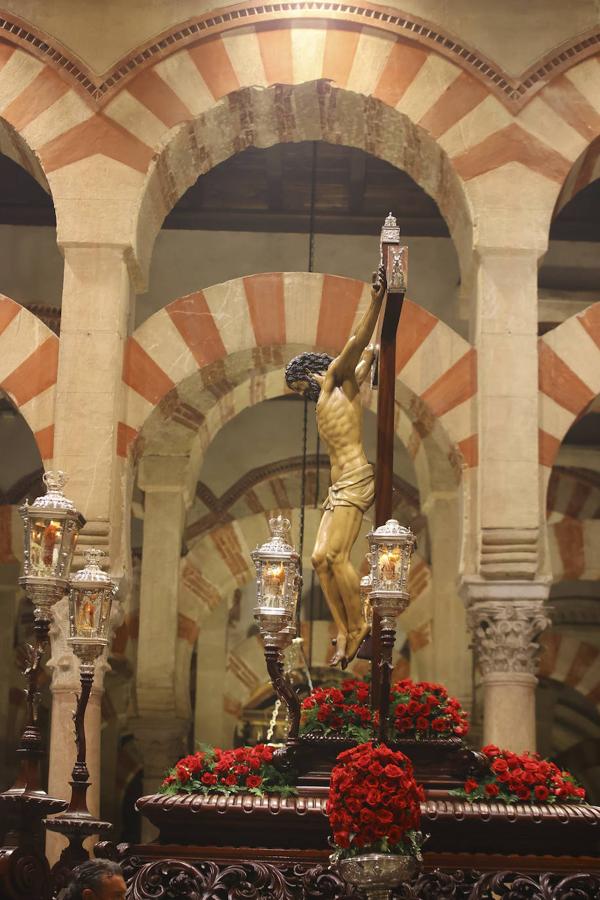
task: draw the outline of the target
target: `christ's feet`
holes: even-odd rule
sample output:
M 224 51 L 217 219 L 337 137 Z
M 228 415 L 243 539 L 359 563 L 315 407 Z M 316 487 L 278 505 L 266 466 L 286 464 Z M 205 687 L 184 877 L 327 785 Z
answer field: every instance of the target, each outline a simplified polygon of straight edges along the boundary
M 337 638 L 333 639 L 331 643 L 334 648 L 334 653 L 329 663 L 331 667 L 341 664 L 343 669 L 345 667 L 344 663 L 346 652 L 346 643 L 347 637 L 343 632 L 338 632 Z
M 342 668 L 345 669 L 349 663 L 353 660 L 357 653 L 360 646 L 370 630 L 368 623 L 362 623 L 359 628 L 349 632 L 346 638 L 345 657 L 344 661 L 342 663 Z

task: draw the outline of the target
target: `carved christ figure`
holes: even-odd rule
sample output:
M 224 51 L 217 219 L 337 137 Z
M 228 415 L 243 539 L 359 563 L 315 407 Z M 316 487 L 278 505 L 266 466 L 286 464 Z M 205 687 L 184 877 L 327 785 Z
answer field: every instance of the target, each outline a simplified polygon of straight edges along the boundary
M 287 366 L 285 374 L 287 385 L 298 393 L 316 402 L 316 420 L 320 436 L 328 446 L 331 466 L 331 482 L 316 539 L 312 560 L 337 629 L 336 648 L 330 664 L 345 667 L 354 657 L 369 628 L 362 615 L 359 577 L 350 560 L 350 554 L 359 532 L 364 512 L 371 506 L 374 498 L 374 473 L 362 447 L 362 413 L 359 389 L 370 371 L 375 353 L 373 346 L 369 345 L 381 309 L 386 290 L 385 269 L 381 266 L 372 288 L 370 304 L 342 351 L 335 359 L 326 354 L 306 352 L 293 359 Z

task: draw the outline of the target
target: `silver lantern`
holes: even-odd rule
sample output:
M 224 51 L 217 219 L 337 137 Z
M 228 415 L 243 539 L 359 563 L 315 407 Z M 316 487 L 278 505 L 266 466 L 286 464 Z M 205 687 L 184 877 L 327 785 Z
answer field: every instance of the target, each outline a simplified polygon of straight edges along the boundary
M 67 479 L 62 471 L 48 472 L 44 474 L 43 479 L 47 487 L 47 494 L 39 497 L 30 505 L 26 502 L 19 510 L 24 522 L 24 551 L 23 574 L 19 580 L 34 605 L 36 619 L 50 619 L 50 608 L 68 591 L 68 579 L 78 535 L 86 520 L 78 511 L 72 501 L 65 497 L 63 488 Z
M 286 629 L 294 630 L 299 588 L 301 581 L 299 555 L 289 543 L 287 536 L 290 529 L 290 521 L 280 515 L 269 520 L 271 538 L 252 552 L 251 556 L 256 569 L 257 599 L 254 615 L 263 636 L 274 635 Z
M 68 642 L 81 662 L 82 668 L 93 669 L 94 662 L 108 644 L 111 608 L 117 585 L 99 565 L 104 555 L 101 550 L 91 548 L 85 554 L 86 566 L 70 578 L 69 609 L 69 633 Z
M 398 520 L 390 519 L 383 525 L 370 532 L 368 536 L 371 565 L 371 601 L 375 607 L 387 601 L 402 608 L 408 601 L 408 581 L 412 554 L 416 546 L 415 536 L 410 529 L 399 524 Z

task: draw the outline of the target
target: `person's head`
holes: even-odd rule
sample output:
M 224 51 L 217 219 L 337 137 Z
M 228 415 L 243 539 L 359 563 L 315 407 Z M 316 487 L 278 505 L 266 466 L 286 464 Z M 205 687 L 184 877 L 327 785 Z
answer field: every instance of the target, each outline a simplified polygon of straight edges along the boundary
M 73 871 L 73 878 L 63 895 L 62 900 L 125 900 L 126 892 L 126 885 L 120 866 L 112 861 L 101 859 L 96 859 L 85 862 Z
M 325 353 L 305 352 L 290 360 L 285 371 L 285 377 L 287 385 L 296 392 L 316 402 L 320 393 L 320 386 L 313 376 L 324 374 L 334 358 Z

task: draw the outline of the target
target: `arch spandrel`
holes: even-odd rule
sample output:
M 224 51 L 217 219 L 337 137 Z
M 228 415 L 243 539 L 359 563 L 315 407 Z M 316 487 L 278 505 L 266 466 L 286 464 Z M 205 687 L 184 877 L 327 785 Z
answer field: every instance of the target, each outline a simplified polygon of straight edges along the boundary
M 600 302 L 592 305 L 582 312 L 569 318 L 539 339 L 539 457 L 541 466 L 546 469 L 546 476 L 553 464 L 562 441 L 572 424 L 600 392 Z
M 0 294 L 0 389 L 6 393 L 22 415 L 32 431 L 43 461 L 47 462 L 53 456 L 55 401 L 55 392 L 58 364 L 59 339 L 38 317 L 8 297 Z

